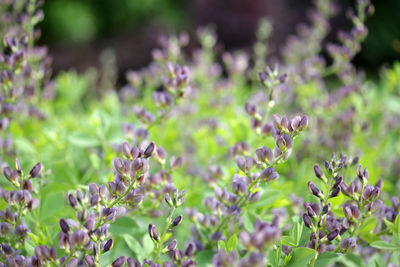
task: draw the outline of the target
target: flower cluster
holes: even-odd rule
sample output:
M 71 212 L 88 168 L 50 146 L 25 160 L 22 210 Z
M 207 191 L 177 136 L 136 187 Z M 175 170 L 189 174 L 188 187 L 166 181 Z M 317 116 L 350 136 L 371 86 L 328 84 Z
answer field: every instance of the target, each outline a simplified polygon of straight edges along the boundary
M 126 141 L 121 146 L 125 159 L 117 158 L 114 161 L 114 179 L 107 184 L 97 185 L 93 183 L 89 184 L 88 190 L 83 191 L 77 190 L 75 195 L 71 193 L 68 196 L 68 201 L 71 207 L 75 210 L 76 216 L 76 220 L 68 219 L 60 219 L 60 225 L 61 231 L 59 237 L 59 247 L 66 251 L 67 256 L 60 259 L 60 264 L 63 266 L 84 260 L 89 266 L 100 266 L 101 255 L 109 251 L 113 245 L 113 240 L 110 236 L 109 231 L 110 224 L 114 222 L 117 218 L 121 217 L 136 210 L 146 196 L 156 194 L 156 197 L 164 192 L 176 193 L 176 188 L 171 184 L 166 184 L 157 191 L 162 184 L 161 180 L 157 180 L 156 176 L 160 176 L 162 180 L 163 172 L 155 175 L 149 173 L 149 159 L 152 158 L 164 165 L 165 163 L 166 152 L 160 147 L 156 147 L 155 143 L 151 142 L 146 148 L 131 147 Z M 121 266 L 125 263 L 125 258 L 118 258 L 113 264 L 113 266 Z M 178 201 L 173 202 L 176 206 L 181 204 L 183 196 L 181 196 Z M 173 168 L 177 166 L 176 160 L 171 163 Z
M 323 253 L 325 250 L 345 253 L 355 249 L 360 227 L 365 220 L 377 213 L 383 206 L 382 200 L 378 200 L 382 189 L 382 182 L 380 179 L 375 186 L 368 184 L 368 168 L 362 170 L 361 165 L 358 166 L 357 173 L 357 177 L 348 186 L 345 182 L 346 178 L 339 174 L 342 169 L 346 169 L 357 164 L 359 158 L 349 159 L 341 153 L 339 160 L 333 154 L 330 162 L 325 162 L 325 174 L 317 163 L 314 167 L 315 176 L 322 182 L 324 190 L 320 190 L 312 181 L 308 181 L 308 188 L 312 195 L 319 199 L 320 203 L 310 202 L 305 202 L 304 205 L 305 212 L 303 216 L 304 225 L 311 229 L 309 247 L 317 251 L 313 260 L 313 264 L 318 255 Z M 343 204 L 343 208 L 344 218 L 337 218 L 331 208 L 335 209 L 338 207 L 331 207 L 330 199 L 338 196 L 341 192 L 350 199 Z M 340 241 L 336 244 L 335 240 Z
M 236 163 L 240 171 L 232 177 L 229 191 L 227 187 L 222 188 L 217 185 L 214 186 L 215 197 L 205 197 L 204 204 L 208 211 L 204 214 L 194 209 L 187 210 L 188 217 L 194 222 L 197 228 L 193 228 L 194 233 L 193 238 L 199 250 L 216 246 L 219 240 L 226 240 L 224 232 L 228 233 L 235 230 L 237 223 L 241 220 L 242 208 L 253 202 L 257 201 L 260 197 L 260 193 L 259 188 L 264 184 L 271 183 L 279 178 L 279 175 L 275 169 L 275 167 L 287 159 L 291 153 L 293 144 L 293 139 L 308 126 L 308 116 L 298 116 L 291 120 L 275 115 L 274 118 L 274 124 L 270 124 L 270 134 L 275 137 L 276 145 L 273 151 L 265 146 L 257 149 L 255 154 L 250 157 L 248 153 L 249 148 L 246 142 L 238 144 L 231 148 L 231 152 L 236 158 Z M 218 168 L 211 168 L 212 172 L 222 175 Z M 254 168 L 261 171 L 253 171 Z
M 387 168 L 397 151 L 398 125 L 394 122 L 386 130 L 389 121 L 395 121 L 397 112 L 388 111 L 376 115 L 377 94 L 387 100 L 392 94 L 373 90 L 357 95 L 364 87 L 364 77 L 351 63 L 367 33 L 364 20 L 373 10 L 368 0 L 357 0 L 355 10 L 348 13 L 352 27 L 349 32 L 338 31 L 338 43 L 324 44 L 330 30 L 329 21 L 338 11 L 333 1 L 319 0 L 310 16 L 312 26 L 300 26 L 297 38 L 293 36 L 283 50 L 283 59 L 273 68 L 269 67 L 267 42 L 271 32 L 271 24 L 266 20 L 261 22 L 253 57 L 242 51 L 220 52 L 214 28 L 198 29 L 199 48 L 194 48 L 192 56 L 186 57 L 183 48 L 190 42 L 187 34 L 161 39 L 161 48 L 153 51 L 154 62 L 144 69 L 126 73 L 130 84 L 118 91 L 119 99 L 99 94 L 95 100 L 89 99 L 93 94 L 87 93 L 89 110 L 83 109 L 60 118 L 48 111 L 48 119 L 27 125 L 22 120 L 2 132 L 0 147 L 5 152 L 12 148 L 11 137 L 16 139 L 16 154 L 34 158 L 39 155 L 57 179 L 43 181 L 44 171 L 41 163 L 37 164 L 25 175 L 17 160 L 15 169 L 5 166 L 3 173 L 9 184 L 1 183 L 0 240 L 0 266 L 110 266 L 114 267 L 133 266 L 169 267 L 178 266 L 298 266 L 347 265 L 349 261 L 365 260 L 368 265 L 389 261 L 391 265 L 398 259 L 383 250 L 397 251 L 399 246 L 400 199 L 389 197 L 399 191 L 395 179 L 396 167 Z M 0 128 L 5 130 L 10 122 L 25 110 L 42 117 L 34 107 L 48 88 L 48 72 L 45 51 L 34 48 L 35 26 L 42 16 L 38 9 L 40 1 L 9 0 L 1 4 L 0 20 L 6 27 L 0 29 L 4 42 L 0 46 L 1 117 Z M 359 164 L 359 157 L 333 156 L 322 168 L 316 164 L 313 170 L 317 180 L 305 180 L 312 171 L 309 164 L 339 148 L 347 153 L 370 154 L 369 167 L 376 159 L 381 166 L 373 175 Z M 115 71 L 111 54 L 103 56 L 104 70 L 99 86 L 107 89 L 115 84 Z M 53 199 L 62 200 L 61 187 L 67 185 L 74 190 L 64 193 L 65 204 L 69 207 L 43 220 Z M 70 135 L 68 131 L 82 126 L 74 121 L 76 117 L 94 126 Z M 45 108 L 56 111 L 58 101 L 66 101 L 60 92 L 58 99 Z M 53 131 L 54 122 L 66 129 L 63 135 Z M 120 142 L 124 134 L 127 141 L 114 146 L 114 151 L 106 149 L 116 141 Z M 397 76 L 393 73 L 390 90 L 396 90 L 395 80 Z M 397 110 L 395 97 L 387 109 Z M 62 80 L 56 79 L 64 90 L 70 89 Z M 391 135 L 384 141 L 378 140 L 386 133 Z M 7 162 L 12 154 L 1 153 Z M 311 194 L 304 195 L 306 184 Z M 90 134 L 98 136 L 94 143 Z M 350 170 L 357 168 L 354 176 Z
M 0 257 L 6 264 L 6 266 L 16 266 L 17 262 L 21 266 L 25 266 L 29 263 L 33 266 L 41 266 L 40 263 L 42 261 L 41 250 L 46 250 L 48 256 L 51 257 L 55 254 L 55 248 L 50 249 L 38 247 L 35 255 L 29 258 L 23 256 L 24 243 L 28 237 L 28 233 L 33 231 L 24 223 L 24 217 L 39 206 L 39 200 L 33 197 L 38 193 L 34 187 L 34 181 L 41 178 L 43 171 L 43 167 L 41 163 L 37 163 L 28 174 L 24 173 L 17 158 L 15 169 L 10 169 L 8 166 L 3 169 L 3 176 L 11 183 L 13 190 L 9 190 L 5 188 L 1 188 L 1 196 L 7 204 L 6 210 L 0 212 L 0 227 L 1 231 L 0 238 L 1 246 Z
M 3 1 L 0 5 L 1 10 L 0 19 L 2 26 L 0 33 L 1 38 L 0 53 L 0 139 L 2 155 L 12 154 L 12 138 L 6 133 L 10 123 L 14 118 L 29 116 L 41 119 L 46 117 L 38 108 L 39 101 L 43 98 L 51 98 L 53 95 L 53 85 L 49 79 L 51 74 L 49 66 L 50 61 L 47 55 L 47 48 L 43 47 L 34 46 L 34 40 L 38 38 L 39 34 L 35 27 L 43 18 L 43 13 L 39 8 L 42 1 L 25 1 L 15 0 L 11 1 Z

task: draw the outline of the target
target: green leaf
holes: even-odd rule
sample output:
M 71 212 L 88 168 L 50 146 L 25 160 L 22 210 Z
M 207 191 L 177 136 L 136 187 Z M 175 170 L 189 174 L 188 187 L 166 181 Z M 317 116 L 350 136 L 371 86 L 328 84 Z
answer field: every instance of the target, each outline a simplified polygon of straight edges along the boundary
M 263 208 L 263 209 L 267 208 L 272 207 L 274 203 L 279 197 L 281 193 L 281 191 L 280 190 L 272 189 L 266 189 L 262 194 L 259 200 L 248 205 L 251 210 L 256 209 Z
M 136 220 L 132 218 L 128 217 L 123 217 L 116 220 L 115 223 L 111 224 L 110 229 L 111 232 L 118 235 L 131 234 L 132 234 L 145 231 L 147 229 L 144 227 L 139 227 Z
M 28 253 L 29 255 L 33 255 L 34 254 L 34 250 L 36 246 L 32 240 L 30 239 L 29 239 L 25 241 L 24 245 L 25 249 Z M 29 232 L 28 235 L 30 234 Z
M 339 258 L 338 262 L 339 261 L 341 262 L 347 267 L 363 267 L 365 266 L 363 258 L 360 257 L 360 256 L 353 254 L 342 254 Z
M 101 164 L 101 160 L 97 153 L 91 153 L 89 156 L 90 161 L 94 169 L 99 169 Z
M 377 218 L 375 217 L 369 217 L 364 221 L 360 227 L 359 232 L 360 235 L 362 239 L 363 239 L 369 243 L 380 240 L 379 239 L 379 237 L 372 232 L 373 230 L 376 226 L 377 222 Z
M 269 264 L 273 267 L 276 267 L 281 266 L 280 262 L 283 255 L 282 250 L 281 251 L 282 246 L 278 246 L 277 248 L 273 249 L 270 250 L 268 256 L 267 256 Z
M 294 267 L 303 267 L 307 265 L 314 257 L 316 253 L 316 251 L 312 249 L 304 247 L 298 247 L 300 248 L 295 248 L 292 253 L 292 258 L 287 266 Z
M 297 246 L 296 241 L 290 236 L 282 236 L 281 240 L 283 245 L 290 246 Z
M 224 240 L 219 240 L 217 244 L 218 245 L 218 249 L 221 250 L 225 250 L 226 252 L 227 248 Z
M 384 250 L 395 250 L 400 249 L 400 247 L 394 244 L 384 241 L 375 241 L 370 244 L 372 247 Z
M 200 266 L 211 266 L 210 262 L 214 254 L 214 252 L 210 250 L 206 250 L 199 252 L 196 256 L 196 261 L 199 267 Z
M 143 243 L 143 248 L 146 255 L 147 256 L 151 254 L 149 253 L 152 253 L 154 246 L 154 244 L 152 240 L 151 239 L 148 234 L 145 234 L 143 237 L 142 241 Z
M 28 232 L 27 234 L 30 238 L 32 242 L 35 246 L 41 245 L 40 242 L 40 237 L 32 233 Z
M 395 224 L 397 228 L 397 236 L 399 240 L 400 238 L 400 214 L 398 215 L 397 216 L 395 222 Z
M 243 218 L 243 222 L 245 230 L 250 231 L 248 232 L 253 232 L 254 230 L 254 224 L 251 218 L 250 219 L 250 214 L 249 212 L 245 212 Z
M 143 253 L 144 251 L 140 243 L 132 236 L 128 234 L 127 234 L 122 235 L 122 236 L 125 242 L 131 251 L 134 252 L 138 259 L 141 261 L 147 256 Z
M 294 246 L 298 246 L 300 241 L 301 236 L 303 229 L 303 222 L 301 219 L 301 222 L 298 221 L 294 223 L 292 228 L 291 231 L 291 235 L 292 239 L 294 242 Z
M 394 233 L 398 232 L 397 231 L 396 226 L 395 227 L 394 223 L 391 222 L 386 219 L 384 219 L 385 225 Z
M 235 249 L 236 249 L 237 243 L 238 245 L 238 240 L 237 235 L 232 235 L 228 240 L 226 243 L 226 248 L 228 252 L 230 252 Z
M 335 253 L 333 252 L 325 252 L 318 256 L 318 257 L 315 263 L 315 267 L 323 267 L 328 266 L 340 257 Z
M 68 137 L 68 139 L 69 143 L 75 146 L 85 148 L 90 147 L 94 147 L 99 145 L 100 143 L 96 136 L 94 136 L 84 133 L 74 133 Z
M 368 233 L 372 231 L 375 227 L 377 223 L 377 218 L 375 217 L 369 217 L 361 225 L 359 230 L 360 234 L 364 233 Z
M 383 256 L 383 255 L 376 253 L 371 257 L 372 258 L 368 261 L 372 263 L 374 263 L 373 267 L 385 267 L 386 265 L 386 261 Z

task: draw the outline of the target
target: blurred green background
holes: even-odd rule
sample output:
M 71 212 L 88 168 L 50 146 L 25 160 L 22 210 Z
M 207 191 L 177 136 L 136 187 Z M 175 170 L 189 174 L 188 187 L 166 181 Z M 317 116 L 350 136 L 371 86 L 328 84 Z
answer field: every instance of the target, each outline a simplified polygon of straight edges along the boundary
M 288 35 L 294 33 L 297 24 L 307 21 L 306 13 L 312 5 L 312 1 L 300 0 L 254 0 L 245 2 L 240 0 L 195 0 L 191 1 L 177 0 L 120 0 L 116 1 L 104 0 L 51 0 L 44 3 L 45 19 L 41 25 L 42 32 L 41 43 L 48 45 L 54 62 L 53 66 L 56 72 L 66 69 L 75 68 L 79 70 L 85 70 L 89 67 L 99 65 L 99 56 L 104 49 L 110 48 L 115 52 L 120 78 L 127 69 L 136 69 L 145 65 L 151 60 L 151 50 L 158 45 L 158 37 L 165 33 L 177 33 L 181 31 L 188 31 L 192 35 L 199 26 L 212 24 L 216 25 L 219 41 L 226 49 L 250 47 L 254 40 L 258 22 L 260 18 L 267 16 L 272 19 L 275 31 L 271 40 L 271 55 L 279 55 L 280 48 Z M 400 1 L 392 0 L 374 0 L 375 15 L 368 20 L 369 35 L 360 54 L 356 59 L 356 63 L 366 69 L 375 70 L 385 63 L 390 63 L 400 58 L 400 16 L 396 15 L 400 7 Z M 338 1 L 340 15 L 333 20 L 333 27 L 331 37 L 334 38 L 336 30 L 346 25 L 345 14 L 348 7 L 352 5 L 355 1 Z

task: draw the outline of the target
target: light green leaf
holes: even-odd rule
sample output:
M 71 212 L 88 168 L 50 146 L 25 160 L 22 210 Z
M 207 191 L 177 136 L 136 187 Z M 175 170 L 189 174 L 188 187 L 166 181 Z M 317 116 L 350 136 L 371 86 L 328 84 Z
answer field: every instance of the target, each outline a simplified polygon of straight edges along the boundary
M 301 222 L 298 221 L 294 223 L 292 228 L 291 231 L 291 235 L 292 239 L 294 242 L 294 246 L 298 246 L 300 241 L 301 236 L 303 229 L 303 222 L 301 219 Z
M 290 236 L 282 236 L 281 241 L 282 239 L 282 244 L 288 246 L 297 246 L 296 241 Z
M 384 219 L 385 225 L 394 233 L 398 232 L 397 231 L 396 226 L 395 227 L 394 223 L 391 222 L 386 219 Z
M 318 256 L 318 257 L 315 263 L 315 267 L 324 267 L 328 266 L 340 257 L 335 253 L 333 252 L 325 252 Z
M 364 221 L 360 227 L 359 231 L 361 234 L 364 233 L 368 233 L 372 231 L 375 227 L 377 222 L 377 218 L 375 217 L 369 217 Z
M 236 249 L 237 243 L 238 245 L 238 241 L 237 234 L 236 236 L 235 234 L 231 236 L 226 243 L 226 248 L 228 252 L 230 252 L 235 249 Z
M 400 247 L 394 244 L 384 241 L 374 241 L 376 242 L 372 242 L 370 245 L 373 247 L 384 250 L 395 250 L 400 249 Z
M 307 265 L 314 257 L 316 253 L 316 251 L 312 249 L 304 247 L 298 247 L 300 248 L 295 248 L 292 253 L 292 258 L 287 266 L 294 267 L 303 267 Z
M 141 261 L 147 256 L 143 253 L 144 251 L 141 245 L 133 236 L 126 234 L 122 235 L 122 236 L 125 242 L 131 251 L 134 252 L 138 259 Z
M 85 148 L 90 147 L 94 147 L 99 145 L 100 143 L 98 139 L 94 136 L 84 133 L 74 133 L 68 137 L 68 139 L 69 143 L 75 146 Z
M 143 237 L 142 241 L 143 243 L 143 248 L 146 255 L 147 256 L 151 254 L 149 253 L 152 253 L 154 246 L 154 244 L 152 240 L 151 239 L 148 234 L 145 234 Z
M 199 267 L 200 266 L 211 266 L 210 262 L 214 254 L 214 252 L 210 250 L 206 250 L 199 252 L 196 256 L 196 261 Z
M 217 244 L 218 245 L 218 249 L 221 250 L 225 250 L 226 251 L 227 250 L 226 245 L 224 240 L 219 240 Z
M 339 261 L 343 263 L 346 267 L 363 267 L 365 266 L 364 261 L 360 256 L 352 254 L 343 254 L 339 257 Z

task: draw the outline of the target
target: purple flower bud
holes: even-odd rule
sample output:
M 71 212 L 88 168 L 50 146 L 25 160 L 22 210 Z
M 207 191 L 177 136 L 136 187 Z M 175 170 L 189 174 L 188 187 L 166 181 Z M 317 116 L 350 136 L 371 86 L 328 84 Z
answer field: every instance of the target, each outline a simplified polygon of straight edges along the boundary
M 70 193 L 68 197 L 69 201 L 69 204 L 74 208 L 76 207 L 77 203 L 77 202 L 73 194 Z
M 340 192 L 340 188 L 338 187 L 334 189 L 333 190 L 330 195 L 330 198 L 334 198 L 334 197 L 338 196 L 339 192 Z
M 59 222 L 61 230 L 65 233 L 68 234 L 68 233 L 70 229 L 68 224 L 65 219 L 61 218 L 63 219 L 60 219 L 60 222 Z
M 180 224 L 181 223 L 183 218 L 182 215 L 180 215 L 174 219 L 172 223 L 173 228 L 174 227 Z
M 188 257 L 192 257 L 195 251 L 195 247 L 193 243 L 189 243 L 185 251 L 185 255 Z
M 159 237 L 158 233 L 157 228 L 155 225 L 151 224 L 150 223 L 148 229 L 150 237 L 150 238 L 155 241 L 159 241 Z
M 171 168 L 174 169 L 178 169 L 182 167 L 183 163 L 183 157 L 179 157 L 175 159 L 175 157 L 171 157 Z
M 37 208 L 38 208 L 39 204 L 39 200 L 37 199 L 32 199 L 28 204 L 28 206 L 27 204 L 29 210 L 31 211 Z
M 275 136 L 276 132 L 276 130 L 273 124 L 271 123 L 268 123 L 264 124 L 261 128 L 261 132 L 263 135 L 270 136 Z
M 122 256 L 118 258 L 110 265 L 113 267 L 122 267 L 124 264 L 126 260 L 125 256 Z
M 366 185 L 364 189 L 363 195 L 363 199 L 366 200 L 368 200 L 371 196 L 372 192 L 374 189 L 374 187 L 370 185 Z
M 124 174 L 123 162 L 120 158 L 116 158 L 115 160 L 114 158 L 114 167 L 116 171 L 122 174 L 123 172 Z
M 303 116 L 300 122 L 298 130 L 299 129 L 301 131 L 307 128 L 308 124 L 309 124 L 309 120 L 308 116 Z
M 310 228 L 312 225 L 312 223 L 310 218 L 305 212 L 303 215 L 303 220 L 306 227 Z
M 130 154 L 131 150 L 130 146 L 127 142 L 123 142 L 121 146 L 121 149 L 124 156 L 129 159 L 131 158 L 131 152 Z
M 139 265 L 142 265 L 138 262 L 139 263 L 135 263 L 135 262 L 132 258 L 128 258 L 127 261 L 127 266 L 130 267 L 142 267 Z
M 262 83 L 263 85 L 264 83 L 268 78 L 266 73 L 264 72 L 259 72 L 259 78 Z
M 333 231 L 328 234 L 327 237 L 328 241 L 332 241 L 333 240 L 338 236 L 339 232 L 339 230 L 337 229 Z
M 109 239 L 105 244 L 103 248 L 103 251 L 106 252 L 110 250 L 113 246 L 113 239 Z
M 95 223 L 95 215 L 94 217 L 92 213 L 87 219 L 84 225 L 84 226 L 88 231 L 92 231 L 94 227 Z
M 371 196 L 370 197 L 372 201 L 373 201 L 377 200 L 381 193 L 381 189 L 379 187 L 375 187 L 371 193 Z
M 345 252 L 350 251 L 352 251 L 356 246 L 356 240 L 352 238 L 345 238 L 347 239 L 343 239 L 340 243 L 340 249 Z
M 161 162 L 165 161 L 167 155 L 165 150 L 161 147 L 157 147 L 156 150 L 155 154 L 159 161 L 160 160 Z
M 145 158 L 151 157 L 155 149 L 155 143 L 153 142 L 151 142 L 148 146 L 144 152 L 144 157 L 147 157 Z
M 34 178 L 38 176 L 42 169 L 42 163 L 38 162 L 40 163 L 38 163 L 31 169 L 30 174 L 29 172 L 31 178 Z
M 350 206 L 344 206 L 343 210 L 344 212 L 345 217 L 349 220 L 352 220 L 352 214 Z
M 89 186 L 89 191 L 91 195 L 95 195 L 99 193 L 99 189 L 97 185 L 94 183 L 90 183 Z
M 1 246 L 2 252 L 3 252 L 7 255 L 11 255 L 13 253 L 13 249 L 7 244 L 1 244 Z
M 5 264 L 7 264 L 4 266 L 8 266 L 12 267 L 16 266 L 16 263 L 13 257 L 11 256 L 6 256 Z
M 85 245 L 89 242 L 90 239 L 88 235 L 85 231 L 79 230 L 77 230 L 72 234 L 70 239 L 71 241 L 71 245 L 72 247 L 76 246 L 81 247 Z
M 7 166 L 3 168 L 3 172 L 4 176 L 8 179 L 7 180 L 11 181 L 12 177 L 12 173 L 11 169 Z
M 285 151 L 287 148 L 287 144 L 283 136 L 279 136 L 276 142 L 276 143 L 278 147 L 281 151 Z
M 95 266 L 95 262 L 92 256 L 86 254 L 84 260 L 85 258 L 85 261 L 90 267 Z
M 330 209 L 331 204 L 329 202 L 328 204 L 324 206 L 322 212 L 323 210 L 323 214 L 329 213 L 328 212 Z
M 261 181 L 271 182 L 277 180 L 279 178 L 279 174 L 274 171 L 274 168 L 267 168 L 261 173 L 259 177 Z
M 352 213 L 352 217 L 356 220 L 357 220 L 361 217 L 361 213 L 359 209 L 355 206 L 354 205 L 350 205 L 350 208 Z
M 309 181 L 308 184 L 308 188 L 311 193 L 316 196 L 320 198 L 321 198 L 321 194 L 319 190 L 312 181 Z
M 316 217 L 317 215 L 313 209 L 312 210 L 311 206 L 307 206 L 306 209 L 308 216 L 312 217 Z
M 256 150 L 256 154 L 258 158 L 261 162 L 271 162 L 273 158 L 273 154 L 271 150 L 268 148 L 264 146 Z
M 400 209 L 400 202 L 399 198 L 395 197 L 392 197 L 391 200 L 392 206 L 395 211 L 399 213 Z
M 321 180 L 324 175 L 321 169 L 318 164 L 315 164 L 314 167 L 314 171 L 317 178 L 318 176 L 319 180 L 320 178 Z
M 140 152 L 139 148 L 136 146 L 135 146 L 131 149 L 130 154 L 133 160 L 134 159 L 135 159 L 139 156 Z
M 169 252 L 170 251 L 174 251 L 176 249 L 177 245 L 177 240 L 175 239 L 171 241 L 167 248 Z
M 26 180 L 23 185 L 23 189 L 28 191 L 31 192 L 33 191 L 33 185 L 31 180 Z

